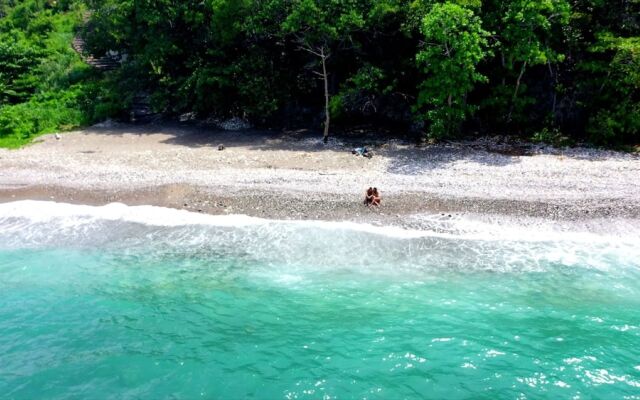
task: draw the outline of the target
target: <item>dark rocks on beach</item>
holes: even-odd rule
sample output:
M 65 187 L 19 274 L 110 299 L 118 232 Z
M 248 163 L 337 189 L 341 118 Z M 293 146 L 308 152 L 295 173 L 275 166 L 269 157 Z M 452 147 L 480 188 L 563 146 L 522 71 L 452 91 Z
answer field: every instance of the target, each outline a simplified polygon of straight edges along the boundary
M 252 126 L 248 120 L 238 117 L 234 117 L 229 119 L 221 121 L 217 120 L 218 121 L 214 120 L 215 125 L 220 129 L 227 131 L 238 131 L 250 129 Z

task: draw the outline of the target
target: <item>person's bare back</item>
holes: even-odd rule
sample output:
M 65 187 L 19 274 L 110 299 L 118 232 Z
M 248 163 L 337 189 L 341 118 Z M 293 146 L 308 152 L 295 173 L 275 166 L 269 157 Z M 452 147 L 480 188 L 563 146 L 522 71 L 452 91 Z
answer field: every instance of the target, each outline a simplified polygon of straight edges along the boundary
M 381 205 L 381 196 L 379 193 L 377 188 L 373 188 L 373 197 L 371 203 L 372 205 L 379 206 Z

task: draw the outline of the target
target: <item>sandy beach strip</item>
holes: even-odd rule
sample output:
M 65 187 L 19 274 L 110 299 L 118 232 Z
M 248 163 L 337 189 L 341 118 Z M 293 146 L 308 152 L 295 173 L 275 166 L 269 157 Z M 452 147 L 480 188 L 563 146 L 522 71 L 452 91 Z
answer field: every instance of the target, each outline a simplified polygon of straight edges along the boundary
M 113 124 L 65 134 L 60 141 L 49 135 L 20 150 L 0 150 L 0 202 L 28 199 L 99 205 L 114 202 L 136 205 L 155 205 L 213 214 L 243 214 L 268 218 L 342 220 L 398 224 L 415 214 L 494 214 L 565 220 L 604 218 L 640 218 L 640 156 L 632 154 L 581 148 L 561 150 L 542 147 L 517 148 L 489 143 L 451 143 L 422 147 L 396 140 L 382 142 L 371 139 L 334 140 L 325 147 L 316 137 L 304 132 L 212 131 L 203 128 L 171 124 L 138 126 Z M 361 204 L 364 191 L 369 186 L 377 186 L 383 194 L 383 207 L 371 211 Z M 375 151 L 372 159 L 352 155 L 350 149 L 364 144 Z M 226 147 L 222 152 L 217 149 L 220 143 Z

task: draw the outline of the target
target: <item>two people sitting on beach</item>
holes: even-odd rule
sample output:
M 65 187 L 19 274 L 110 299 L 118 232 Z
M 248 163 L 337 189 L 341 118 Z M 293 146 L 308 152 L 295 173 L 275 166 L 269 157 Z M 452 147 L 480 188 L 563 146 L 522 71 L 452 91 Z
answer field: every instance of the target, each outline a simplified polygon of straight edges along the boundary
M 379 193 L 377 188 L 375 188 L 369 187 L 366 192 L 365 194 L 365 198 L 364 203 L 366 206 L 380 206 L 381 204 L 381 197 Z

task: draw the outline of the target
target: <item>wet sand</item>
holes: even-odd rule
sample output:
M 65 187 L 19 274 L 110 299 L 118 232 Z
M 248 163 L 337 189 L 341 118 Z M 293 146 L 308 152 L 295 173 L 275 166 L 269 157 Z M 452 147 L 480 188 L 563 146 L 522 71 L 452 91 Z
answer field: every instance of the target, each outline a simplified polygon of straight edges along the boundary
M 303 132 L 221 132 L 199 127 L 167 124 L 139 126 L 114 124 L 61 135 L 60 141 L 49 135 L 20 150 L 0 150 L 0 202 L 30 199 L 96 205 L 119 202 L 131 205 L 155 205 L 212 214 L 241 214 L 278 219 L 346 220 L 379 224 L 407 224 L 408 216 L 420 214 L 436 214 L 445 217 L 463 214 L 486 214 L 571 221 L 598 218 L 640 218 L 640 159 L 637 155 L 590 149 L 558 149 L 496 141 L 451 143 L 422 147 L 397 140 L 381 141 L 371 138 L 334 139 L 325 147 L 314 134 Z M 370 209 L 362 205 L 363 192 L 369 186 L 377 186 L 383 194 L 383 207 Z M 375 153 L 371 159 L 352 155 L 350 151 L 356 145 L 366 145 Z M 226 147 L 222 152 L 217 149 L 220 143 Z

